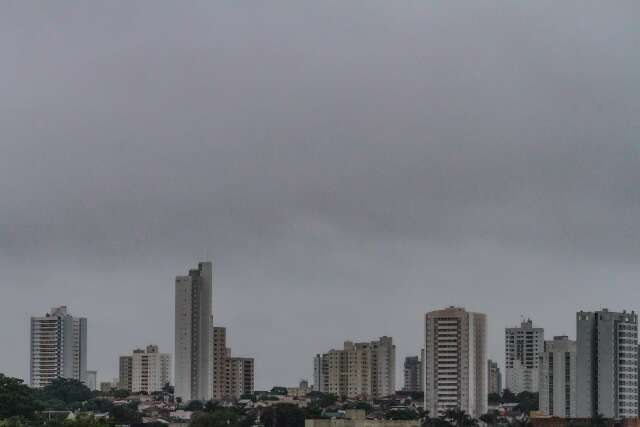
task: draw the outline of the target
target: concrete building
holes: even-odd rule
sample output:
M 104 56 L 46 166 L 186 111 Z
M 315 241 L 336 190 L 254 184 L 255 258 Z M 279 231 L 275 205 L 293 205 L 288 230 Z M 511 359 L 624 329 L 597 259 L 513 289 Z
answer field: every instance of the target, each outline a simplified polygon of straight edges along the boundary
M 376 341 L 357 343 L 346 341 L 342 350 L 333 349 L 322 355 L 316 355 L 314 359 L 314 381 L 321 386 L 319 391 L 352 398 L 362 397 L 367 398 L 385 397 L 395 393 L 395 348 L 391 337 L 384 336 Z
M 132 377 L 132 356 L 128 355 L 124 356 L 119 356 L 119 375 L 117 384 L 117 388 L 124 390 L 132 391 L 132 386 L 133 382 Z
M 226 340 L 226 328 L 222 327 L 213 327 L 213 334 L 212 364 L 213 378 L 212 391 L 214 399 L 234 400 L 239 399 L 242 395 L 254 393 L 254 375 L 255 363 L 253 358 L 237 357 L 231 357 L 231 349 L 227 347 Z
M 92 370 L 87 371 L 85 386 L 86 385 L 90 390 L 94 391 L 97 390 L 97 372 L 98 371 Z
M 488 393 L 500 394 L 502 391 L 502 375 L 497 363 L 491 360 L 488 360 Z
M 418 392 L 422 391 L 422 370 L 420 358 L 417 356 L 410 356 L 405 358 L 404 365 L 404 382 L 403 391 L 410 392 Z
M 86 382 L 87 368 L 87 318 L 75 318 L 67 313 L 67 306 L 53 307 L 44 317 L 31 317 L 30 332 L 31 336 L 30 355 L 30 383 L 32 387 L 41 388 L 47 385 L 55 378 L 63 377 Z
M 544 349 L 544 329 L 534 327 L 532 321 L 530 319 L 522 322 L 520 327 L 505 328 L 505 358 L 506 388 L 516 394 L 525 391 L 534 393 L 538 392 L 539 386 L 538 384 L 539 376 L 538 370 L 539 358 Z
M 574 418 L 576 414 L 576 342 L 571 340 L 566 336 L 557 336 L 551 341 L 546 341 L 544 350 L 540 357 L 539 370 L 539 411 L 545 415 L 566 418 Z
M 634 418 L 638 416 L 638 343 L 637 334 L 638 320 L 635 312 L 611 312 L 605 309 L 597 312 L 585 312 L 581 311 L 577 313 L 576 376 L 576 408 L 576 417 L 591 417 L 601 413 L 605 418 Z
M 424 408 L 434 416 L 441 415 L 450 409 L 461 409 L 476 418 L 487 412 L 487 374 L 486 339 L 486 315 L 478 313 L 468 312 L 463 308 L 450 307 L 445 309 L 430 312 L 425 315 L 425 355 L 424 359 L 425 397 Z
M 212 295 L 213 291 L 212 280 L 212 266 L 210 262 L 200 262 L 197 269 L 190 270 L 188 276 L 177 276 L 175 282 L 175 397 L 181 397 L 183 401 L 198 400 L 208 400 L 213 394 L 212 386 L 213 382 L 210 361 L 212 357 Z

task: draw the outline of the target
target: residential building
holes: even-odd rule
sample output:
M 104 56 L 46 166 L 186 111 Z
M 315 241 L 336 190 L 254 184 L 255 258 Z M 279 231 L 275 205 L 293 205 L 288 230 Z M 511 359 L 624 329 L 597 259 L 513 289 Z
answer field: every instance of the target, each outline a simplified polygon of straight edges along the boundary
M 254 393 L 254 374 L 255 364 L 253 358 L 239 357 L 231 357 L 231 349 L 227 347 L 226 340 L 226 328 L 222 327 L 213 327 L 212 369 L 213 375 L 212 391 L 214 399 L 224 399 L 228 400 L 239 399 L 242 395 Z
M 418 392 L 422 391 L 422 370 L 420 358 L 417 356 L 410 356 L 405 358 L 404 367 L 404 382 L 403 391 L 410 392 Z
M 305 419 L 305 427 L 420 427 L 421 423 L 420 420 L 398 420 L 376 419 L 367 419 L 365 410 L 353 409 L 348 409 L 322 419 Z
M 467 312 L 464 308 L 450 307 L 445 309 L 430 312 L 425 315 L 425 354 L 424 358 L 425 372 L 424 392 L 425 396 L 424 408 L 435 416 L 441 415 L 450 409 L 462 410 L 476 418 L 487 412 L 487 399 L 486 314 Z
M 75 318 L 67 313 L 67 306 L 53 307 L 44 317 L 31 317 L 30 332 L 31 336 L 30 355 L 30 383 L 32 387 L 39 388 L 46 387 L 54 378 L 63 377 L 86 382 L 87 360 L 87 318 Z
M 551 341 L 546 341 L 543 352 L 540 357 L 539 370 L 539 409 L 542 414 L 564 418 L 576 418 L 576 342 L 571 340 L 566 336 L 557 336 Z
M 502 375 L 497 363 L 489 359 L 488 362 L 488 394 L 500 394 L 502 391 Z
M 91 390 L 93 391 L 97 390 L 97 371 L 93 370 L 88 370 L 87 372 L 85 385 Z
M 538 370 L 539 358 L 544 349 L 544 329 L 540 328 L 534 327 L 532 321 L 529 319 L 520 323 L 520 327 L 505 328 L 505 358 L 506 388 L 516 394 L 526 391 L 534 393 L 538 391 L 539 387 L 538 383 L 539 377 Z
M 119 375 L 117 385 L 118 389 L 126 390 L 131 392 L 133 388 L 133 358 L 130 354 L 125 356 L 119 356 Z
M 175 396 L 180 397 L 183 401 L 198 400 L 208 400 L 213 392 L 211 388 L 213 384 L 212 371 L 210 367 L 210 360 L 212 356 L 212 302 L 213 298 L 212 273 L 212 264 L 208 262 L 200 262 L 197 269 L 190 270 L 188 276 L 177 276 L 175 282 Z
M 600 414 L 607 418 L 634 418 L 638 416 L 638 320 L 636 312 L 612 312 L 604 309 L 600 311 L 590 312 L 581 311 L 577 313 L 576 372 L 576 406 L 576 417 L 591 417 Z
M 382 336 L 378 341 L 355 343 L 351 341 L 345 341 L 343 349 L 339 350 L 333 349 L 322 355 L 316 355 L 314 359 L 314 380 L 319 387 L 319 391 L 352 398 L 362 397 L 367 398 L 385 397 L 395 393 L 395 348 L 391 337 Z

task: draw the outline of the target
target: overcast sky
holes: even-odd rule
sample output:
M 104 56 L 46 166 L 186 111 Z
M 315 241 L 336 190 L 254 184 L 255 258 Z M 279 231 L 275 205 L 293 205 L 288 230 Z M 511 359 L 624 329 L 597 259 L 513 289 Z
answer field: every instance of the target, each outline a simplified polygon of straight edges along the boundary
M 47 2 L 3 1 L 0 15 L 0 372 L 28 379 L 29 318 L 62 304 L 89 323 L 89 369 L 97 369 L 100 382 L 117 376 L 117 357 L 152 342 L 172 353 L 174 279 L 207 258 L 214 262 L 214 323 L 226 327 L 234 355 L 255 357 L 257 389 L 312 379 L 312 355 L 341 346 L 345 339 L 368 340 L 389 334 L 397 344 L 397 388 L 404 357 L 420 352 L 424 312 L 454 304 L 489 315 L 489 357 L 503 362 L 503 329 L 529 316 L 551 336 L 565 333 L 575 338 L 575 312 L 581 309 L 640 309 L 640 3 L 636 1 L 321 1 L 63 1 Z

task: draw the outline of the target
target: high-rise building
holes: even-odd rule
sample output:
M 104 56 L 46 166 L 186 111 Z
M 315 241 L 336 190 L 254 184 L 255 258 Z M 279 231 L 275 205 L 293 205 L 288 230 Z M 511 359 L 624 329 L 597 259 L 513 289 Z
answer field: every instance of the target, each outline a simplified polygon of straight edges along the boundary
M 544 329 L 535 327 L 534 328 L 532 320 L 522 321 L 520 327 L 505 328 L 505 352 L 506 388 L 516 394 L 526 391 L 534 393 L 539 389 L 538 382 L 539 378 L 538 367 L 540 354 L 544 351 Z
M 486 314 L 467 312 L 464 308 L 450 307 L 445 309 L 430 312 L 425 315 L 425 354 L 424 358 L 425 380 L 424 392 L 425 396 L 424 408 L 434 416 L 443 414 L 450 409 L 460 409 L 474 417 L 478 417 L 487 412 L 487 368 L 486 345 Z
M 545 341 L 544 352 L 540 355 L 539 374 L 539 410 L 546 415 L 567 418 L 572 418 L 576 416 L 576 342 L 571 340 L 566 336 L 557 336 L 551 341 Z
M 213 334 L 212 366 L 213 376 L 213 382 L 212 387 L 214 399 L 239 399 L 242 395 L 253 393 L 254 389 L 254 372 L 255 364 L 253 358 L 235 357 L 231 357 L 231 349 L 226 346 L 226 328 L 222 327 L 213 327 Z
M 130 354 L 125 356 L 119 356 L 119 375 L 117 384 L 117 388 L 123 390 L 132 391 L 133 383 L 132 373 L 133 362 L 133 358 Z
M 606 418 L 634 418 L 638 416 L 638 318 L 635 312 L 612 312 L 604 309 L 596 312 L 585 312 L 581 311 L 577 313 L 576 374 L 576 408 L 576 417 L 592 417 L 600 413 Z
M 314 382 L 314 391 L 326 393 L 328 389 L 328 361 L 326 355 L 316 354 L 313 360 L 314 376 L 313 374 Z
M 53 307 L 44 317 L 31 317 L 31 326 L 30 383 L 32 387 L 41 388 L 47 385 L 55 378 L 63 377 L 86 382 L 87 362 L 87 318 L 75 318 L 67 313 L 67 306 Z
M 93 370 L 88 370 L 87 372 L 85 385 L 91 390 L 93 391 L 97 390 L 97 371 Z
M 131 392 L 136 393 L 145 392 L 150 395 L 152 392 L 161 391 L 166 384 L 170 383 L 171 377 L 171 355 L 167 353 L 159 353 L 157 345 L 148 345 L 145 350 L 134 350 L 132 357 L 132 387 Z
M 320 391 L 350 398 L 364 397 L 371 398 L 388 396 L 395 393 L 395 348 L 391 337 L 384 336 L 376 341 L 357 343 L 346 341 L 342 350 L 333 349 L 322 355 L 316 355 L 314 359 L 314 380 Z
M 410 356 L 405 358 L 404 365 L 404 382 L 403 391 L 410 392 L 418 392 L 422 391 L 422 370 L 420 358 L 417 356 Z
M 488 362 L 488 393 L 492 394 L 500 394 L 502 391 L 502 375 L 497 363 L 489 359 Z
M 175 396 L 180 397 L 183 401 L 198 400 L 208 400 L 212 394 L 212 387 L 213 381 L 210 366 L 212 347 L 212 266 L 210 262 L 200 262 L 197 269 L 190 270 L 188 276 L 176 276 L 175 287 Z

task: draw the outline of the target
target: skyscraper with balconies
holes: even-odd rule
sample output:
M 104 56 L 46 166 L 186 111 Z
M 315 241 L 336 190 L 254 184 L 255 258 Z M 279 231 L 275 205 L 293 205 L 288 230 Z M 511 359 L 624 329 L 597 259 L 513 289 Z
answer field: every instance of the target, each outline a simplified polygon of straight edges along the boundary
M 544 352 L 540 355 L 539 374 L 539 410 L 546 415 L 564 418 L 576 417 L 576 342 L 571 340 L 566 336 L 557 336 L 551 341 L 546 341 Z
M 576 372 L 576 417 L 591 417 L 601 414 L 606 418 L 634 418 L 638 416 L 638 318 L 635 312 L 612 312 L 605 309 L 595 312 L 585 312 L 581 311 L 577 313 Z
M 425 343 L 424 372 L 425 384 L 424 388 L 425 400 L 424 407 L 434 416 L 442 415 L 449 409 L 461 409 L 476 418 L 487 412 L 487 375 L 486 338 L 486 314 L 467 312 L 464 308 L 450 307 L 445 309 L 430 312 L 425 315 Z
M 54 378 L 63 377 L 86 382 L 87 378 L 87 318 L 75 318 L 67 313 L 67 306 L 53 307 L 44 317 L 31 317 L 30 381 L 31 386 L 37 388 L 46 387 Z

